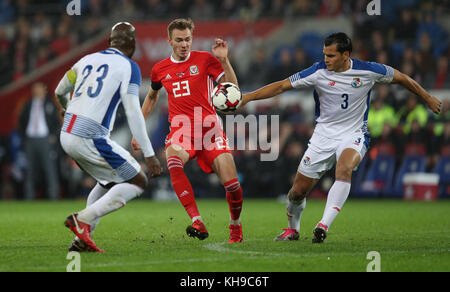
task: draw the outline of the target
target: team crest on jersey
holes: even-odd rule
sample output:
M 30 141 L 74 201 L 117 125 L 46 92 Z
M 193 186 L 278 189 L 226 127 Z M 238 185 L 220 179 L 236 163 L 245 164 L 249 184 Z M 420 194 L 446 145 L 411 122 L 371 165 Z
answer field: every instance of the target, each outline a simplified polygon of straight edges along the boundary
M 362 83 L 360 78 L 353 78 L 353 83 L 352 81 L 351 85 L 353 88 L 358 88 L 362 86 Z
M 191 67 L 190 65 L 189 71 L 190 69 L 190 73 L 191 75 L 195 75 L 199 74 L 199 71 L 197 65 L 192 65 Z
M 311 161 L 309 157 L 307 155 L 303 160 L 303 162 L 305 166 L 309 166 L 311 163 Z
M 361 138 L 359 138 L 355 140 L 354 145 L 359 146 L 361 142 Z

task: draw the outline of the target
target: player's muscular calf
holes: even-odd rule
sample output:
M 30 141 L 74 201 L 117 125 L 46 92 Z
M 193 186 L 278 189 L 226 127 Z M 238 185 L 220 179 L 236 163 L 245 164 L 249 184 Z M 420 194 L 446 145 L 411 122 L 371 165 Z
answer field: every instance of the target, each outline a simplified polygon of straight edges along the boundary
M 214 159 L 212 167 L 215 173 L 217 174 L 223 184 L 224 183 L 228 182 L 233 179 L 237 178 L 237 173 L 233 157 L 230 153 L 225 153 L 220 155 Z
M 305 176 L 299 172 L 297 172 L 293 185 L 288 194 L 288 197 L 290 201 L 300 201 L 304 199 L 310 192 L 318 181 L 317 179 L 310 178 Z

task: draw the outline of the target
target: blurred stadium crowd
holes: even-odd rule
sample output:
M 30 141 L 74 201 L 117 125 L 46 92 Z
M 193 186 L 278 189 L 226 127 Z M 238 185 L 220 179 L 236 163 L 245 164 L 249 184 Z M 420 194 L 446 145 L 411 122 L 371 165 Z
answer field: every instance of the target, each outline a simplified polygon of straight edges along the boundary
M 62 12 L 70 1 L 54 0 L 0 0 L 0 88 L 18 80 L 68 52 L 77 45 L 96 37 L 117 20 L 126 19 L 140 20 L 171 19 L 178 17 L 190 17 L 194 20 L 233 19 L 248 21 L 265 18 L 297 19 L 301 17 L 346 17 L 353 21 L 353 50 L 352 57 L 391 65 L 412 77 L 428 90 L 449 90 L 450 28 L 438 23 L 437 18 L 450 17 L 450 1 L 421 1 L 415 0 L 383 1 L 383 15 L 370 18 L 365 11 L 368 1 L 360 0 L 343 1 L 339 0 L 213 0 L 124 0 L 118 1 L 90 0 L 82 1 L 82 17 L 72 17 Z M 425 164 L 419 169 L 429 172 L 437 171 L 443 157 L 450 157 L 450 104 L 446 100 L 441 115 L 432 115 L 419 99 L 396 86 L 377 85 L 373 93 L 368 125 L 371 133 L 371 149 L 359 170 L 366 175 L 379 155 L 395 156 L 395 171 L 400 170 L 407 155 L 418 155 L 424 157 Z M 279 160 L 261 163 L 258 151 L 238 151 L 234 153 L 242 184 L 248 197 L 272 197 L 287 193 L 314 126 L 313 122 L 305 120 L 302 106 L 297 104 L 281 107 L 277 98 L 271 104 L 257 107 L 256 114 L 276 114 L 280 116 Z M 312 32 L 300 36 L 296 45 L 280 44 L 273 54 L 269 54 L 264 47 L 256 47 L 248 68 L 242 69 L 235 65 L 242 90 L 251 90 L 271 82 L 280 80 L 309 66 L 320 59 L 323 37 Z M 1 165 L 0 198 L 33 198 L 26 189 L 26 165 L 30 164 L 25 152 L 26 119 L 21 115 L 18 129 L 8 137 L 0 137 L 0 161 Z M 70 198 L 87 194 L 94 182 L 80 171 L 64 154 L 57 143 L 58 129 L 50 135 L 57 176 L 54 182 L 42 180 L 38 187 L 38 196 L 45 197 L 49 192 L 42 187 L 57 184 L 59 197 Z M 188 163 L 187 172 L 199 197 L 221 197 L 224 193 L 219 182 L 213 178 L 206 179 L 195 163 Z M 158 124 L 150 139 L 161 148 L 168 128 L 166 108 L 160 107 Z M 152 182 L 147 195 L 170 193 L 170 181 L 168 175 Z M 324 196 L 330 184 L 332 173 L 323 178 L 313 196 Z M 354 196 L 364 194 L 364 181 L 356 175 L 355 180 L 361 179 L 352 189 Z M 395 192 L 386 189 L 374 195 L 387 196 Z M 448 184 L 439 191 L 447 197 L 450 192 Z M 114 129 L 127 125 L 119 118 Z M 36 90 L 42 94 L 45 84 Z M 45 172 L 37 173 L 48 177 Z M 46 92 L 47 98 L 52 92 Z M 160 150 L 161 160 L 164 154 Z M 231 61 L 238 65 L 238 60 Z

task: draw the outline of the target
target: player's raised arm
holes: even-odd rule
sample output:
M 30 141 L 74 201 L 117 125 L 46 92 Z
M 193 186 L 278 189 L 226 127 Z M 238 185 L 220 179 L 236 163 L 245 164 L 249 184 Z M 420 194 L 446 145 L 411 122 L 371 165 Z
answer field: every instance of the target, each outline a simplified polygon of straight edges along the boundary
M 226 82 L 230 82 L 236 85 L 238 85 L 238 83 L 236 75 L 232 67 L 228 57 L 228 47 L 227 42 L 219 38 L 215 40 L 215 43 L 212 48 L 212 51 L 222 65 L 225 75 L 220 78 L 219 83 Z
M 427 105 L 435 114 L 440 114 L 442 102 L 434 96 L 430 95 L 424 88 L 409 76 L 395 69 L 394 70 L 394 74 L 393 78 L 392 83 L 396 83 L 400 84 L 407 89 L 420 97 L 425 101 Z
M 240 107 L 244 106 L 246 104 L 251 101 L 265 99 L 273 97 L 278 95 L 286 91 L 293 89 L 292 85 L 288 77 L 286 79 L 276 82 L 272 83 L 261 88 L 255 91 L 245 94 L 243 94 L 242 101 L 240 105 Z

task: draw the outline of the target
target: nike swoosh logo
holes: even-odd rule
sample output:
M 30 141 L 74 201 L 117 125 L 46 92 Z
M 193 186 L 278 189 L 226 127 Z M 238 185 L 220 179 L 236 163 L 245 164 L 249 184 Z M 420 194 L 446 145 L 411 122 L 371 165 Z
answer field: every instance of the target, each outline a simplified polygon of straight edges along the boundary
M 84 233 L 84 229 L 82 229 L 80 230 L 78 226 L 76 227 L 77 231 L 80 235 Z
M 76 230 L 80 235 L 84 233 L 84 228 L 80 230 L 77 220 L 73 215 L 73 218 L 76 226 Z

